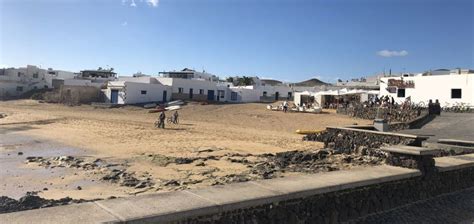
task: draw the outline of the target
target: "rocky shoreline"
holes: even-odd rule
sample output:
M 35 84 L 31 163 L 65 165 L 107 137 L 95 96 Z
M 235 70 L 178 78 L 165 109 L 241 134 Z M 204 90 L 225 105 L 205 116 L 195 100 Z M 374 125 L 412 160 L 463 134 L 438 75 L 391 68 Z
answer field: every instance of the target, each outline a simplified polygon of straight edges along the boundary
M 150 175 L 146 173 L 139 174 L 127 171 L 127 164 L 113 164 L 101 159 L 87 159 L 70 156 L 48 157 L 27 157 L 25 163 L 33 164 L 50 169 L 61 167 L 85 170 L 99 174 L 100 180 L 123 186 L 137 189 L 141 193 L 152 190 L 156 191 L 167 190 L 177 190 L 188 189 L 193 185 L 207 180 L 212 185 L 221 185 L 230 183 L 282 177 L 287 173 L 310 173 L 327 172 L 345 169 L 349 169 L 354 166 L 369 166 L 378 165 L 384 163 L 384 158 L 365 152 L 354 154 L 344 154 L 331 149 L 321 149 L 323 150 L 292 151 L 270 154 L 255 155 L 249 154 L 230 153 L 219 156 L 212 155 L 191 157 L 174 157 L 157 154 L 149 154 L 145 156 L 158 166 L 179 165 L 192 164 L 196 166 L 206 166 L 209 160 L 222 160 L 245 165 L 248 169 L 243 172 L 220 176 L 214 174 L 220 169 L 211 167 L 199 173 L 189 173 L 187 177 L 167 180 L 156 180 Z M 11 212 L 85 202 L 94 200 L 73 199 L 68 197 L 57 200 L 52 200 L 39 197 L 36 192 L 30 192 L 18 200 L 4 196 L 0 198 L 0 213 Z M 201 180 L 194 180 L 189 177 L 192 175 L 199 175 L 205 178 Z

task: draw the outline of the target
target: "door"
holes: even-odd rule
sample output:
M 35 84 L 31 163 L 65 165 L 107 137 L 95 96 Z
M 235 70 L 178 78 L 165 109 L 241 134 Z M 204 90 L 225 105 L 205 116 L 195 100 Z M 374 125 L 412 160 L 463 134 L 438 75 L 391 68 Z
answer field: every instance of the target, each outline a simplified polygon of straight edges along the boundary
M 190 88 L 189 93 L 189 99 L 193 99 L 193 90 L 194 89 Z
M 207 100 L 212 101 L 214 101 L 214 90 L 208 90 Z
M 165 89 L 163 92 L 163 100 L 161 101 L 166 102 L 167 102 L 167 92 Z
M 275 100 L 278 101 L 279 99 L 279 92 L 276 92 L 275 95 Z
M 118 90 L 111 90 L 111 103 L 113 104 L 117 104 L 118 102 Z
M 224 99 L 223 101 L 225 101 L 224 97 L 225 99 L 225 91 L 223 90 L 218 90 L 217 95 L 217 101 L 221 101 L 219 100 Z

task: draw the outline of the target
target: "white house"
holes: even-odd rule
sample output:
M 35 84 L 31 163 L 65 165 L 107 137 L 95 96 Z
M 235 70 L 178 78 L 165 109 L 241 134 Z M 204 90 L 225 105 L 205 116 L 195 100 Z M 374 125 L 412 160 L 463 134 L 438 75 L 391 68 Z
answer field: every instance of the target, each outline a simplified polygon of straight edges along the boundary
M 54 88 L 58 88 L 62 85 L 67 86 L 76 86 L 94 87 L 100 89 L 104 88 L 107 82 L 116 80 L 116 74 L 113 70 L 109 69 L 102 69 L 100 68 L 96 70 L 83 70 L 78 73 L 67 72 L 58 70 L 53 70 L 49 69 L 47 73 L 53 75 L 53 84 Z
M 166 78 L 171 78 L 188 79 L 203 80 L 213 82 L 218 82 L 219 78 L 216 76 L 211 74 L 204 71 L 202 72 L 198 72 L 192 69 L 184 68 L 183 70 L 179 71 L 177 71 L 159 72 L 160 76 Z
M 157 80 L 164 85 L 171 86 L 172 88 L 171 96 L 173 100 L 184 100 L 207 101 L 226 101 L 225 94 L 225 88 L 219 87 L 217 82 L 208 81 L 200 79 L 171 78 L 165 77 L 158 77 Z
M 452 106 L 458 103 L 464 103 L 474 107 L 474 73 L 462 73 L 460 74 L 454 73 L 443 75 L 412 76 L 408 77 L 391 77 L 381 78 L 380 85 L 380 95 L 388 95 L 395 98 L 396 102 L 401 103 L 408 97 L 410 97 L 412 102 L 417 103 L 424 102 L 426 105 L 430 99 L 434 101 L 439 99 L 441 106 Z
M 47 71 L 36 66 L 30 65 L 25 66 L 27 67 L 14 68 L 10 68 L 0 69 L 0 99 L 12 97 L 17 97 L 29 91 L 37 89 L 45 89 L 52 88 L 52 80 L 53 76 L 47 73 Z
M 151 77 L 122 77 L 117 81 L 111 81 L 107 83 L 107 88 L 104 92 L 106 98 L 106 102 L 117 104 L 132 104 L 154 102 L 166 102 L 171 100 L 171 96 L 172 88 L 171 86 L 164 85 L 155 78 Z
M 373 76 L 363 77 L 360 78 L 348 80 L 345 81 L 339 80 L 336 82 L 336 86 L 346 88 L 350 88 L 367 89 L 378 90 L 379 88 L 379 79 L 384 76 L 382 75 L 377 75 Z
M 262 95 L 262 91 L 259 90 L 254 88 L 254 86 L 232 86 L 229 88 L 231 92 L 230 102 L 238 103 L 245 102 L 259 102 Z
M 51 68 L 48 68 L 47 73 L 47 74 L 51 75 L 53 79 L 65 80 L 70 79 L 74 79 L 77 75 L 76 73 L 68 71 L 59 70 L 55 70 Z

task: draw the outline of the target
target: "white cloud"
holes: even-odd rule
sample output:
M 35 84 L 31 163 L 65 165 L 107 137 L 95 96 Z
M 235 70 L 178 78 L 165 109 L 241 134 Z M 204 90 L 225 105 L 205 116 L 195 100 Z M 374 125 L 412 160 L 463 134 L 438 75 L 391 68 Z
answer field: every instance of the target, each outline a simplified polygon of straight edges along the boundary
M 124 26 L 127 26 L 128 25 L 127 21 L 124 22 L 120 25 Z
M 132 7 L 136 7 L 138 6 L 137 3 L 141 5 L 146 3 L 148 6 L 153 7 L 158 7 L 159 3 L 159 0 L 122 0 L 122 5 L 128 5 L 128 3 L 130 3 L 129 6 Z
M 0 64 L 0 68 L 7 68 L 10 67 L 5 64 Z
M 159 0 L 146 0 L 147 4 L 153 7 L 157 7 L 159 3 Z
M 404 50 L 398 51 L 382 50 L 377 52 L 377 55 L 384 57 L 399 57 L 406 56 L 408 55 L 408 51 Z

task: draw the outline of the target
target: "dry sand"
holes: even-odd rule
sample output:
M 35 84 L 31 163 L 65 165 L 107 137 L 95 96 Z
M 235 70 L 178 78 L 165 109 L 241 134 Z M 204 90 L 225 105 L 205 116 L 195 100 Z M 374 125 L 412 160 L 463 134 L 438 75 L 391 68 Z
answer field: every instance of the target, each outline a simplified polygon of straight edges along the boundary
M 333 110 L 320 114 L 285 113 L 266 110 L 266 104 L 201 105 L 194 103 L 187 104 L 180 112 L 180 125 L 167 125 L 165 130 L 154 128 L 153 124 L 159 114 L 151 114 L 142 108 L 131 106 L 109 109 L 97 109 L 88 105 L 73 107 L 54 104 L 45 104 L 30 100 L 0 102 L 0 113 L 6 113 L 8 117 L 0 119 L 0 150 L 13 153 L 16 145 L 7 145 L 6 136 L 18 134 L 33 139 L 52 142 L 79 150 L 78 155 L 102 159 L 113 162 L 127 163 L 129 171 L 139 174 L 148 173 L 156 183 L 174 179 L 185 178 L 201 181 L 186 187 L 194 187 L 212 184 L 210 180 L 202 181 L 204 172 L 212 170 L 215 177 L 241 173 L 249 168 L 244 165 L 221 160 L 207 161 L 204 166 L 196 166 L 197 161 L 190 164 L 170 164 L 166 166 L 158 165 L 150 159 L 152 155 L 183 157 L 207 156 L 212 155 L 220 156 L 231 153 L 250 154 L 254 155 L 294 150 L 318 149 L 322 147 L 322 143 L 301 141 L 302 136 L 294 133 L 296 129 L 313 130 L 323 129 L 331 125 L 366 124 L 370 121 L 355 119 L 335 114 Z M 82 191 L 73 190 L 77 182 L 81 183 L 100 178 L 94 172 L 82 172 L 65 170 L 60 179 L 58 175 L 41 178 L 42 183 L 36 183 L 34 177 L 19 181 L 24 175 L 11 176 L 11 173 L 2 173 L 2 185 L 0 195 L 9 195 L 12 188 L 21 181 L 23 185 L 35 185 L 40 192 L 46 182 L 49 186 L 47 191 L 43 191 L 39 194 L 48 198 L 57 198 L 68 196 L 75 198 L 104 198 L 112 195 L 122 196 L 136 192 L 134 188 L 119 187 L 109 183 L 86 184 Z M 32 165 L 28 163 L 28 169 L 35 169 Z M 70 177 L 71 172 L 77 177 Z M 170 190 L 158 188 L 157 190 Z

